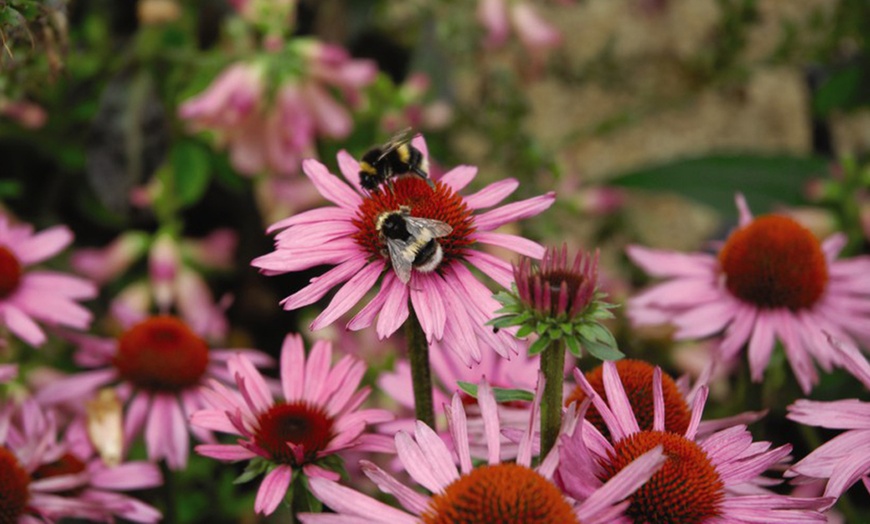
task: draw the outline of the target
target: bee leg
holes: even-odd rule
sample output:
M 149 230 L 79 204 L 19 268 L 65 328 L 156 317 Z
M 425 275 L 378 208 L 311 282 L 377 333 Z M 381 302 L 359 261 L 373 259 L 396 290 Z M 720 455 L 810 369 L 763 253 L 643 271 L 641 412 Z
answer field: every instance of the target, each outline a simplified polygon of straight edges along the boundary
M 418 167 L 413 167 L 412 172 L 414 173 L 426 182 L 432 190 L 436 189 L 434 183 L 427 173 Z

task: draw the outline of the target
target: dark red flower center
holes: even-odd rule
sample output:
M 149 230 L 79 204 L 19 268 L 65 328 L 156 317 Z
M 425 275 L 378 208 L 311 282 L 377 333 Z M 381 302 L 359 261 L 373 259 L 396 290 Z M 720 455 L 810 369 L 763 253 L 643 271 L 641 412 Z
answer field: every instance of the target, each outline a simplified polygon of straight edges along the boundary
M 6 247 L 0 247 L 0 298 L 5 298 L 11 295 L 19 286 L 22 274 L 22 270 L 21 265 L 17 257 Z
M 16 524 L 26 508 L 29 498 L 29 490 L 30 476 L 19 463 L 14 454 L 5 447 L 0 446 L 0 524 Z
M 56 461 L 42 465 L 33 472 L 32 477 L 35 480 L 63 475 L 78 474 L 86 470 L 86 464 L 77 457 L 69 453 L 66 453 Z
M 450 484 L 443 492 L 432 497 L 430 504 L 421 517 L 424 524 L 450 524 L 463 523 L 486 524 L 566 524 L 579 522 L 559 489 L 552 483 L 533 470 L 516 464 L 507 463 L 479 467 Z
M 615 362 L 616 367 L 624 389 L 641 430 L 652 430 L 654 417 L 653 398 L 653 380 L 654 366 L 644 361 L 623 359 Z M 672 377 L 662 373 L 662 390 L 665 408 L 665 430 L 683 435 L 688 427 L 691 416 L 689 407 Z M 586 379 L 597 393 L 607 400 L 603 379 L 603 366 L 599 366 L 585 374 Z M 605 437 L 610 438 L 610 433 L 599 412 L 594 406 L 590 405 L 585 416 Z M 573 402 L 581 402 L 587 398 L 580 386 L 576 386 L 565 401 L 566 407 Z
M 789 217 L 769 215 L 757 218 L 750 224 L 733 232 L 719 254 L 719 260 L 725 277 L 728 290 L 738 298 L 762 308 L 787 308 L 793 311 L 812 307 L 825 291 L 828 280 L 827 262 L 818 241 L 811 232 Z
M 335 435 L 332 419 L 323 408 L 304 402 L 294 402 L 290 403 L 278 403 L 258 417 L 258 427 L 254 439 L 257 445 L 268 452 L 274 461 L 297 467 L 315 460 L 318 452 L 324 450 Z
M 614 454 L 605 466 L 606 474 L 602 480 L 608 480 L 634 460 L 658 445 L 662 445 L 667 459 L 663 466 L 637 491 L 630 498 L 630 505 L 625 513 L 637 523 L 662 524 L 676 523 L 687 524 L 700 524 L 720 515 L 724 492 L 724 485 L 705 452 L 694 442 L 674 433 L 651 431 L 642 431 L 616 443 L 614 447 Z
M 475 231 L 472 221 L 472 213 L 462 198 L 447 185 L 439 181 L 434 181 L 434 190 L 421 178 L 414 176 L 404 176 L 392 180 L 392 189 L 388 187 L 381 187 L 364 198 L 353 221 L 358 230 L 353 236 L 354 240 L 373 257 L 386 257 L 387 248 L 376 227 L 378 218 L 384 213 L 399 210 L 403 206 L 409 208 L 411 216 L 436 220 L 449 224 L 453 229 L 451 233 L 437 240 L 443 250 L 444 258 L 443 263 L 463 257 L 467 247 L 475 242 L 469 237 Z
M 198 384 L 206 370 L 208 362 L 208 346 L 204 340 L 198 336 L 182 321 L 173 316 L 155 316 L 141 322 L 122 334 L 118 341 L 118 350 L 114 360 L 114 364 L 123 378 L 141 388 L 161 391 L 176 392 Z

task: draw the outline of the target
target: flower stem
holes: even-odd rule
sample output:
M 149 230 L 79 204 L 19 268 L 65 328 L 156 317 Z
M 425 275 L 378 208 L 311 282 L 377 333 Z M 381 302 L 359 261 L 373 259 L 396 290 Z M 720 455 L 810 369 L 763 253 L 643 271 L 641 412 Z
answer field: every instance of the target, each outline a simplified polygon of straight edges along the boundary
M 175 524 L 178 520 L 178 509 L 176 493 L 177 488 L 175 474 L 167 465 L 165 460 L 159 462 L 163 480 L 163 484 L 161 488 L 161 497 L 164 505 L 163 510 L 163 518 L 162 522 L 169 524 Z
M 408 346 L 408 353 L 411 369 L 416 418 L 434 429 L 435 425 L 432 389 L 432 383 L 429 358 L 429 349 L 425 334 L 414 311 L 413 307 L 409 307 L 410 315 L 405 325 L 405 329 Z
M 541 353 L 540 365 L 546 380 L 541 407 L 541 451 L 540 456 L 542 460 L 555 445 L 561 427 L 565 355 L 565 349 L 561 343 L 553 343 Z

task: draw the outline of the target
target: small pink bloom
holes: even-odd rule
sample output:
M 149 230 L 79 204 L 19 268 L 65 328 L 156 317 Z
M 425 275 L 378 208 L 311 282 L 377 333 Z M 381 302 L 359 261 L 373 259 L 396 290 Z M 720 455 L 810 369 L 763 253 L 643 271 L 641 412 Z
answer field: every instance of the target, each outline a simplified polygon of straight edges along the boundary
M 792 420 L 807 425 L 832 429 L 847 430 L 820 446 L 790 468 L 786 473 L 787 477 L 808 477 L 814 479 L 827 479 L 824 496 L 838 498 L 856 482 L 862 479 L 866 488 L 870 492 L 870 403 L 854 399 L 827 402 L 800 400 L 788 407 L 789 413 L 787 417 Z
M 344 451 L 392 451 L 391 443 L 384 437 L 365 433 L 366 426 L 392 420 L 392 415 L 388 411 L 377 409 L 359 409 L 370 393 L 369 388 L 358 388 L 366 370 L 364 363 L 355 357 L 346 356 L 332 367 L 332 344 L 324 341 L 316 342 L 307 356 L 300 335 L 287 335 L 282 348 L 281 361 L 281 386 L 282 400 L 276 400 L 267 382 L 246 356 L 240 354 L 227 360 L 228 371 L 234 378 L 238 391 L 229 390 L 217 381 L 211 381 L 210 388 L 202 390 L 209 407 L 194 413 L 190 420 L 194 426 L 241 436 L 234 444 L 206 444 L 195 447 L 201 455 L 225 461 L 247 460 L 260 458 L 270 465 L 260 486 L 255 503 L 255 512 L 267 515 L 272 514 L 285 497 L 294 473 L 301 470 L 306 477 L 338 479 L 339 475 L 323 459 Z
M 303 170 L 321 194 L 336 205 L 304 212 L 273 224 L 268 232 L 277 232 L 275 251 L 255 259 L 252 264 L 268 275 L 299 271 L 326 264 L 334 267 L 282 302 L 286 310 L 297 309 L 320 300 L 333 287 L 342 285 L 329 305 L 310 325 L 313 330 L 330 325 L 347 312 L 380 282 L 378 293 L 347 325 L 357 331 L 375 323 L 379 337 L 386 338 L 399 329 L 409 315 L 412 305 L 429 342 L 440 341 L 442 346 L 457 353 L 466 366 L 481 359 L 484 348 L 491 348 L 505 357 L 519 352 L 519 344 L 507 329 L 496 333 L 485 324 L 499 307 L 488 289 L 471 273 L 466 264 L 474 266 L 503 286 L 509 286 L 514 277 L 509 263 L 473 247 L 477 244 L 488 244 L 506 248 L 527 256 L 541 258 L 545 249 L 535 242 L 515 235 L 493 232 L 501 225 L 538 214 L 551 206 L 556 196 L 552 193 L 500 206 L 500 202 L 517 189 L 519 183 L 511 178 L 496 182 L 471 195 L 463 196 L 458 193 L 474 179 L 477 170 L 470 166 L 460 166 L 438 178 L 433 172 L 435 191 L 417 176 L 399 177 L 393 181 L 393 191 L 366 192 L 359 184 L 359 163 L 343 150 L 338 156 L 338 163 L 347 183 L 343 183 L 315 159 L 303 162 Z M 452 227 L 452 233 L 438 240 L 444 254 L 436 268 L 411 271 L 409 282 L 404 282 L 392 271 L 384 242 L 376 227 L 377 217 L 408 205 L 411 215 L 446 222 Z M 426 155 L 425 143 L 418 137 L 412 143 Z
M 500 47 L 506 43 L 510 29 L 510 22 L 506 0 L 479 0 L 477 6 L 477 18 L 480 23 L 487 31 L 485 42 L 488 47 Z
M 533 54 L 537 54 L 559 46 L 562 40 L 559 31 L 543 19 L 528 2 L 521 0 L 513 3 L 511 10 L 511 20 L 519 38 L 525 47 Z
M 148 248 L 150 240 L 146 233 L 139 231 L 130 231 L 121 235 L 104 248 L 87 248 L 76 250 L 71 259 L 72 266 L 77 272 L 81 273 L 99 284 L 105 284 L 115 279 L 128 269 L 134 262 L 144 255 Z
M 563 454 L 573 454 L 575 461 L 593 465 L 597 479 L 607 480 L 640 454 L 662 445 L 668 459 L 644 486 L 629 498 L 631 503 L 625 513 L 635 522 L 654 520 L 676 522 L 692 521 L 707 524 L 722 522 L 769 522 L 773 523 L 810 522 L 825 523 L 825 517 L 820 511 L 832 503 L 830 498 L 813 498 L 801 499 L 773 493 L 765 489 L 772 481 L 760 475 L 766 470 L 783 464 L 792 449 L 790 445 L 772 448 L 770 442 L 754 442 L 745 425 L 735 425 L 702 437 L 698 431 L 708 389 L 702 386 L 693 399 L 690 419 L 684 431 L 667 431 L 661 371 L 657 368 L 653 378 L 653 420 L 651 429 L 643 429 L 639 424 L 614 362 L 603 362 L 603 379 L 606 395 L 601 396 L 578 370 L 574 377 L 588 398 L 580 409 L 583 413 L 591 403 L 600 414 L 609 434 L 606 438 L 589 420 L 583 420 L 582 438 L 563 441 Z M 568 492 L 573 496 L 581 498 L 586 489 L 574 473 L 560 471 L 564 482 L 573 479 L 578 487 Z M 582 440 L 585 445 L 579 452 L 570 448 Z
M 88 329 L 93 315 L 77 301 L 95 298 L 98 289 L 92 282 L 73 276 L 53 271 L 30 269 L 29 266 L 40 263 L 58 254 L 73 241 L 73 233 L 65 226 L 57 226 L 35 234 L 30 225 L 13 225 L 5 215 L 0 214 L 0 322 L 11 332 L 33 347 L 43 345 L 47 337 L 37 321 L 49 326 L 63 326 L 79 329 Z
M 820 243 L 810 232 L 792 219 L 774 214 L 753 218 L 741 194 L 737 196 L 737 204 L 740 211 L 740 224 L 716 255 L 704 253 L 683 254 L 630 246 L 627 251 L 630 258 L 651 275 L 669 279 L 630 299 L 628 315 L 636 325 L 675 324 L 677 339 L 699 339 L 724 333 L 719 349 L 721 359 L 727 362 L 745 347 L 753 380 L 760 382 L 777 340 L 783 343 L 786 356 L 802 389 L 807 393 L 818 380 L 814 362 L 827 372 L 842 359 L 825 341 L 823 330 L 852 345 L 852 337 L 870 342 L 870 327 L 865 318 L 870 305 L 870 257 L 861 256 L 846 260 L 836 260 L 846 241 L 844 234 L 837 234 Z
M 221 131 L 230 131 L 240 125 L 255 113 L 260 102 L 264 95 L 263 70 L 254 64 L 236 63 L 224 70 L 205 91 L 181 104 L 179 108 L 179 117 L 188 121 L 195 130 L 210 129 Z
M 117 339 L 78 336 L 79 350 L 75 356 L 77 364 L 90 369 L 53 382 L 38 392 L 37 397 L 41 402 L 50 404 L 79 403 L 93 397 L 98 389 L 113 385 L 125 402 L 124 431 L 127 446 L 139 435 L 144 434 L 147 452 L 151 461 L 165 459 L 171 469 L 183 469 L 187 463 L 190 433 L 203 442 L 214 442 L 213 434 L 196 427 L 188 427 L 187 417 L 205 406 L 201 387 L 213 379 L 232 382 L 232 377 L 225 369 L 226 361 L 241 352 L 259 366 L 272 365 L 272 359 L 259 351 L 248 349 L 211 349 L 204 339 L 180 319 L 170 316 L 137 317 L 130 315 L 126 329 Z
M 16 121 L 24 128 L 33 130 L 38 129 L 44 126 L 48 118 L 47 112 L 40 106 L 31 102 L 23 100 L 14 101 L 4 100 L 0 100 L 0 116 L 4 116 Z

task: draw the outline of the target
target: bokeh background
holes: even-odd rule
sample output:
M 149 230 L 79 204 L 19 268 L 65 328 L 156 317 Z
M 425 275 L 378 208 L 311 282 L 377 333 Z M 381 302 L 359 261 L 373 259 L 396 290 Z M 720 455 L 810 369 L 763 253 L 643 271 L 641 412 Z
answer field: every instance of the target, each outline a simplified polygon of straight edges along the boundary
M 223 227 L 234 233 L 236 248 L 223 268 L 200 268 L 215 298 L 227 297 L 230 340 L 276 353 L 286 331 L 303 331 L 313 312 L 285 312 L 276 304 L 321 271 L 266 278 L 250 267 L 250 260 L 272 249 L 264 228 L 276 220 L 322 204 L 296 162 L 245 164 L 234 153 L 239 131 L 198 120 L 182 109 L 236 64 L 254 69 L 261 84 L 244 107 L 229 103 L 216 109 L 218 116 L 255 111 L 269 133 L 268 117 L 282 112 L 281 87 L 321 81 L 319 96 L 328 96 L 314 127 L 302 117 L 282 121 L 283 145 L 302 142 L 297 158 L 318 157 L 336 173 L 335 154 L 343 148 L 356 156 L 408 126 L 426 137 L 435 171 L 461 164 L 480 166 L 475 188 L 509 176 L 522 181 L 517 199 L 556 190 L 557 202 L 547 213 L 523 224 L 523 234 L 543 243 L 602 250 L 602 279 L 617 304 L 647 281 L 623 256 L 626 243 L 694 251 L 726 233 L 735 223 L 734 193 L 743 191 L 754 211 L 791 213 L 821 237 L 841 229 L 850 237 L 846 255 L 868 253 L 870 230 L 870 4 L 865 0 L 409 0 L 398 2 L 371 0 L 13 0 L 0 3 L 0 201 L 5 211 L 40 228 L 62 223 L 74 229 L 77 248 L 102 248 L 127 231 L 168 232 L 177 237 L 201 238 Z M 178 519 L 188 522 L 252 520 L 252 491 L 230 483 L 237 472 L 196 460 L 176 487 L 185 493 Z M 698 369 L 702 347 L 672 347 L 667 329 L 629 330 L 621 316 L 613 326 L 624 351 L 679 372 Z M 106 286 L 91 308 L 105 312 L 118 292 L 148 271 L 144 258 Z M 360 73 L 352 86 L 315 78 L 317 67 L 330 67 L 324 48 L 344 74 Z M 727 414 L 751 394 L 733 392 L 726 381 L 713 388 Z M 61 368 L 70 363 L 62 341 L 37 356 Z M 375 366 L 389 366 L 391 357 L 373 339 L 368 341 Z M 837 374 L 825 378 L 816 398 L 838 397 Z M 773 424 L 759 430 L 774 435 L 796 429 Z M 858 512 L 870 504 L 857 492 Z M 776 381 L 764 385 L 774 395 Z

